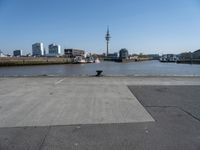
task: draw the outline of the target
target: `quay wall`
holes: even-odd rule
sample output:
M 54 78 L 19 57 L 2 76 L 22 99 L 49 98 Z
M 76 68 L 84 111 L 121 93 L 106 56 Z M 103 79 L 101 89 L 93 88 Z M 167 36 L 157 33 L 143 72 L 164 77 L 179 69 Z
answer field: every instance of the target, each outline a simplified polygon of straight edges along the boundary
M 148 61 L 153 59 L 147 58 L 141 58 L 131 59 L 127 59 L 113 58 L 105 58 L 104 61 L 111 61 L 123 63 L 135 62 L 140 61 Z
M 191 59 L 193 60 L 189 59 L 184 59 L 186 60 L 178 60 L 177 63 L 190 64 L 200 64 L 200 59 Z
M 27 65 L 40 65 L 57 64 L 68 64 L 73 62 L 74 61 L 70 58 L 54 57 L 3 57 L 5 58 L 0 58 L 0 66 L 10 66 Z
M 121 62 L 126 63 L 131 62 L 144 61 L 148 61 L 152 59 L 148 58 L 138 58 L 136 59 L 122 59 Z

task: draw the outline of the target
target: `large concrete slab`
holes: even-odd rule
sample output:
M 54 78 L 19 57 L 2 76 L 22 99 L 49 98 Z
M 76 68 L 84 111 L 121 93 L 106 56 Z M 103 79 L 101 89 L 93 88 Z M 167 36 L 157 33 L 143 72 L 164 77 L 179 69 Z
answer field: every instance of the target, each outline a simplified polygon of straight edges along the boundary
M 26 90 L 29 95 L 33 90 L 36 94 L 35 100 L 37 99 L 37 95 L 40 95 L 38 91 L 45 92 L 43 88 L 48 89 L 49 95 L 54 95 L 55 97 L 53 90 L 58 90 L 66 84 L 67 86 L 88 84 L 93 86 L 97 85 L 105 86 L 110 85 L 111 88 L 120 86 L 124 86 L 128 84 L 139 85 L 137 86 L 128 86 L 137 98 L 154 118 L 156 122 L 149 122 L 105 124 L 95 124 L 89 125 L 85 124 L 81 125 L 72 125 L 37 127 L 28 127 L 0 128 L 0 149 L 4 150 L 47 150 L 51 149 L 58 150 L 95 150 L 128 150 L 132 149 L 137 150 L 167 150 L 171 149 L 176 150 L 199 150 L 200 146 L 200 137 L 199 108 L 200 104 L 199 97 L 199 85 L 200 80 L 197 78 L 120 78 L 108 78 L 91 79 L 85 78 L 81 79 L 65 78 L 64 80 L 61 78 L 50 78 L 51 81 L 41 78 L 6 78 L 1 80 L 0 81 L 0 93 L 1 97 L 0 101 L 4 101 L 5 96 L 10 94 L 12 98 L 15 97 L 14 92 L 18 93 L 17 97 L 25 98 L 28 94 L 23 95 L 17 92 Z M 37 105 L 33 103 L 32 109 L 28 110 L 31 112 Z M 6 101 L 9 103 L 15 105 L 12 101 Z M 17 107 L 23 104 L 16 103 Z M 6 109 L 4 106 L 0 109 Z M 40 105 L 43 103 L 36 102 Z M 146 86 L 138 86 L 143 84 Z M 32 88 L 28 88 L 31 84 Z M 41 86 L 42 90 L 38 87 Z M 160 84 L 161 86 L 156 86 Z
M 155 121 L 132 94 L 126 85 L 115 85 L 111 83 L 103 82 L 99 82 L 99 84 L 92 84 L 83 80 L 82 82 L 77 82 L 75 78 L 68 79 L 46 78 L 18 78 L 19 79 L 1 80 L 0 83 L 1 87 L 0 92 L 0 127 L 42 126 L 62 125 L 83 124 L 95 124 L 118 123 L 125 123 L 144 122 Z M 92 81 L 98 78 L 91 78 Z

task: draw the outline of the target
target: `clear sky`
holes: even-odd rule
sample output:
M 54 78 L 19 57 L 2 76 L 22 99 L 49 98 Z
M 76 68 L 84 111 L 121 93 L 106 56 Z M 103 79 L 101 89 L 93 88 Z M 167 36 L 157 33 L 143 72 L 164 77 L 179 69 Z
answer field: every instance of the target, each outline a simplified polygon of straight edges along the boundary
M 43 42 L 46 48 L 52 43 L 56 43 L 61 45 L 62 49 L 67 48 L 78 48 L 87 50 L 89 52 L 94 52 L 101 53 L 106 52 L 105 36 L 107 25 L 109 25 L 112 38 L 110 45 L 110 52 L 118 51 L 121 48 L 127 48 L 130 53 L 157 53 L 161 54 L 166 53 L 178 53 L 186 51 L 193 51 L 200 48 L 200 0 L 0 0 L 0 49 L 5 53 L 11 53 L 15 49 L 21 49 L 26 53 L 31 52 L 31 45 L 36 42 Z

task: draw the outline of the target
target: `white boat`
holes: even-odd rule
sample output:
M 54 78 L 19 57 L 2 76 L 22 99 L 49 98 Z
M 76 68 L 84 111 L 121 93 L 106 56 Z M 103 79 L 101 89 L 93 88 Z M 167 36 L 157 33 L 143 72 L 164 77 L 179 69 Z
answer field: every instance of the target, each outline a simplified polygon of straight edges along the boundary
M 95 61 L 95 63 L 100 63 L 100 60 L 97 58 Z
M 74 58 L 74 63 L 77 64 L 82 64 L 87 63 L 86 60 L 81 57 L 77 56 L 79 57 Z
M 94 63 L 94 61 L 93 57 L 86 57 L 86 59 L 85 59 L 87 63 Z

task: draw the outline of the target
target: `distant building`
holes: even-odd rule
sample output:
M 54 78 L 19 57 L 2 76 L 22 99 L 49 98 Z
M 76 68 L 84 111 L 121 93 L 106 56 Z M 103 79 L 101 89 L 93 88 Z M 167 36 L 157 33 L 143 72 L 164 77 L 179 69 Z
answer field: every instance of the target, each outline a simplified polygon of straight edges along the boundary
M 17 57 L 18 56 L 22 56 L 22 50 L 14 50 L 13 52 L 13 56 Z
M 102 54 L 93 54 L 92 56 L 94 59 L 98 59 L 97 58 L 101 60 L 103 60 L 106 56 L 106 54 L 104 53 Z
M 179 56 L 178 56 L 180 60 L 190 60 L 192 57 L 192 53 L 191 52 L 189 53 L 190 52 L 187 52 L 179 54 Z
M 200 50 L 196 50 L 198 51 L 193 52 L 192 56 L 194 60 L 195 59 L 200 59 Z
M 85 51 L 84 50 L 74 49 L 64 49 L 64 54 L 65 56 L 70 58 L 74 58 L 78 56 L 80 56 L 84 57 L 85 53 Z
M 6 54 L 5 56 L 1 50 L 0 51 L 0 57 L 7 57 Z
M 128 59 L 129 53 L 128 55 L 128 50 L 124 48 L 125 49 L 121 49 L 119 52 L 119 58 L 122 59 Z
M 49 47 L 49 52 L 48 56 L 57 56 L 61 55 L 61 46 L 59 45 L 54 44 L 50 44 Z
M 178 63 L 185 63 L 194 64 L 192 63 L 196 64 L 200 64 L 200 50 L 197 50 L 193 52 L 187 52 L 179 54 L 178 56 L 179 60 L 178 58 Z
M 149 59 L 154 60 L 159 60 L 160 58 L 159 54 L 148 54 L 147 57 L 148 55 Z
M 47 55 L 46 50 L 44 47 L 44 56 L 46 56 Z
M 107 56 L 107 58 L 112 59 L 118 59 L 118 53 L 109 53 Z
M 138 55 L 133 55 L 129 57 L 129 59 L 137 61 L 138 59 Z
M 24 56 L 28 57 L 31 57 L 32 56 L 31 53 L 29 53 Z
M 36 43 L 32 45 L 32 55 L 35 56 L 43 56 L 44 54 L 44 48 L 43 43 Z
M 164 54 L 166 55 L 162 55 L 160 59 L 161 62 L 176 62 L 178 60 L 178 56 L 174 54 Z

